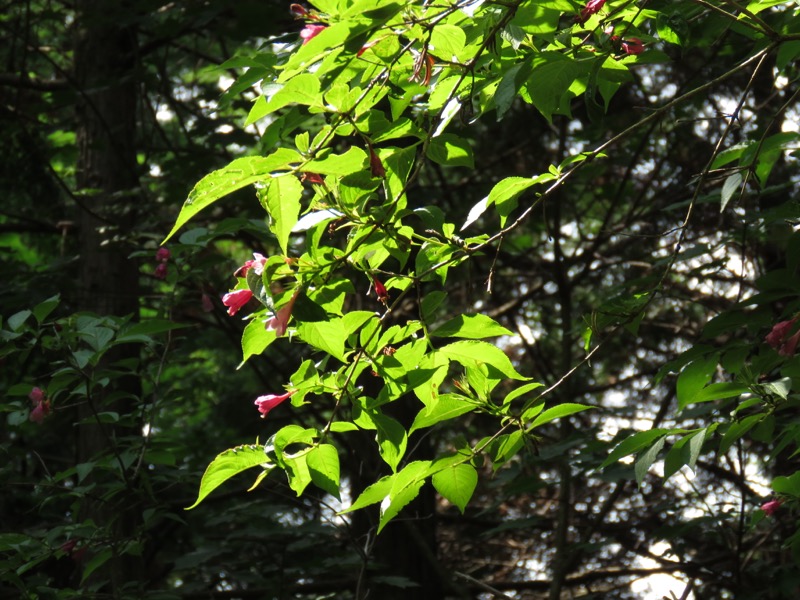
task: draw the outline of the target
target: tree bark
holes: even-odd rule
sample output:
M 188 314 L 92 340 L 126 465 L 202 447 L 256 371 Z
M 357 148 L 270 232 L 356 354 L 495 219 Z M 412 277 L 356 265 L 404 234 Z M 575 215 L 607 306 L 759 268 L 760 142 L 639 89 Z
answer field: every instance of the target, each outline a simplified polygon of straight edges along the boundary
M 137 89 L 135 78 L 137 38 L 132 25 L 134 3 L 123 0 L 101 2 L 81 0 L 76 3 L 76 34 L 74 51 L 78 158 L 76 178 L 79 203 L 78 225 L 80 261 L 75 303 L 78 309 L 106 316 L 139 315 L 138 269 L 128 258 L 132 248 L 131 233 L 140 203 L 135 146 Z M 124 433 L 118 427 L 101 423 L 95 418 L 98 411 L 113 411 L 122 416 L 130 415 L 140 391 L 139 381 L 132 374 L 114 375 L 108 370 L 112 382 L 103 387 L 91 385 L 98 374 L 125 359 L 138 359 L 138 346 L 120 346 L 109 351 L 93 371 L 87 374 L 87 395 L 78 408 L 78 463 L 85 463 L 102 456 L 111 459 L 118 471 L 109 476 L 93 468 L 89 482 L 104 486 L 105 496 L 85 501 L 80 518 L 93 520 L 109 536 L 110 560 L 93 575 L 97 584 L 102 581 L 115 596 L 127 585 L 129 593 L 142 580 L 140 560 L 128 551 L 142 521 L 135 487 L 120 457 L 119 434 Z

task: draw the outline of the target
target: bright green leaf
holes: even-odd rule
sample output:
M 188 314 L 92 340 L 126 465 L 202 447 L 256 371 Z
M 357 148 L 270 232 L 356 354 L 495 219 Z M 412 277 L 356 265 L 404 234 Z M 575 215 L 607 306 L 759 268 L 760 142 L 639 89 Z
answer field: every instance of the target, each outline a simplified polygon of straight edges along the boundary
M 243 445 L 225 451 L 219 454 L 206 469 L 201 481 L 199 493 L 195 503 L 185 509 L 190 510 L 197 506 L 209 494 L 223 483 L 232 477 L 250 468 L 262 465 L 269 462 L 262 448 L 255 445 Z
M 473 466 L 467 463 L 464 463 L 448 467 L 434 474 L 432 478 L 432 482 L 436 490 L 444 497 L 453 504 L 458 507 L 462 514 L 474 491 L 478 481 L 478 476 L 477 472 Z

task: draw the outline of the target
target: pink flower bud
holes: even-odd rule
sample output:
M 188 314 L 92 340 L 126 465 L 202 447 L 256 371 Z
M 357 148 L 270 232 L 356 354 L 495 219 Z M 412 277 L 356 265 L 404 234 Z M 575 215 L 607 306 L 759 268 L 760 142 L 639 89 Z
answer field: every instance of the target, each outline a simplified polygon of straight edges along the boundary
M 377 298 L 381 303 L 386 304 L 388 300 L 388 293 L 383 283 L 377 278 L 373 277 L 373 283 Z
M 161 262 L 165 262 L 169 260 L 171 256 L 171 252 L 165 247 L 160 247 L 157 251 L 155 257 L 157 261 Z
M 779 499 L 769 501 L 761 505 L 761 509 L 768 517 L 772 517 L 779 509 L 783 502 Z
M 228 314 L 233 317 L 237 312 L 249 302 L 253 295 L 249 289 L 241 289 L 239 290 L 235 290 L 224 295 L 222 299 L 222 304 L 228 307 Z
M 163 280 L 167 277 L 168 271 L 168 266 L 166 262 L 160 262 L 156 267 L 152 275 L 157 279 Z
M 234 276 L 237 277 L 246 277 L 248 270 L 252 268 L 257 275 L 261 275 L 267 260 L 264 256 L 258 253 L 253 253 L 254 259 L 252 260 L 248 260 L 240 267 L 235 271 Z
M 622 41 L 621 46 L 623 51 L 628 55 L 638 55 L 642 53 L 645 48 L 643 42 L 637 38 L 633 37 Z

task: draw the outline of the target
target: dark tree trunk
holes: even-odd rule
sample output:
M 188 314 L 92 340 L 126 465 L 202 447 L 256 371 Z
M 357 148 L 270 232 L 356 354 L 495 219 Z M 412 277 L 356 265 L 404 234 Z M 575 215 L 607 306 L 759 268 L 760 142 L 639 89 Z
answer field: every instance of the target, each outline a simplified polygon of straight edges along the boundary
M 79 309 L 105 316 L 138 315 L 138 268 L 127 258 L 132 250 L 131 233 L 140 201 L 135 146 L 137 89 L 135 78 L 137 40 L 133 26 L 134 6 L 132 2 L 82 0 L 76 3 L 75 78 L 77 89 L 77 141 L 79 154 L 76 175 L 80 208 L 78 219 L 80 263 L 75 302 Z M 113 411 L 124 417 L 134 410 L 134 399 L 139 396 L 139 382 L 131 374 L 111 377 L 111 383 L 104 387 L 90 386 L 85 401 L 79 406 L 78 463 L 86 463 L 100 456 L 111 457 L 117 473 L 107 476 L 94 469 L 89 478 L 109 492 L 85 502 L 80 518 L 94 520 L 108 535 L 112 558 L 96 572 L 95 583 L 103 582 L 117 596 L 126 584 L 129 591 L 135 590 L 142 578 L 140 560 L 128 551 L 142 520 L 133 476 L 121 460 L 120 434 L 137 433 L 94 421 L 97 411 Z M 107 353 L 95 370 L 96 374 L 123 360 L 138 358 L 138 347 L 116 347 Z

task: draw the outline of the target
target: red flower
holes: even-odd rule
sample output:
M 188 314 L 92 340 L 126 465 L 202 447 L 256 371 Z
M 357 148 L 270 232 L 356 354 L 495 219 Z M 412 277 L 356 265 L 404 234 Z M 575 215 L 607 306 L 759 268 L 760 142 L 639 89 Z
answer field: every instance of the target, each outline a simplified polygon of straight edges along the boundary
M 276 314 L 271 319 L 266 322 L 266 330 L 275 330 L 277 336 L 281 336 L 285 334 L 294 304 L 299 293 L 299 288 L 292 296 L 288 303 L 278 310 Z
M 34 406 L 30 413 L 30 420 L 40 425 L 41 425 L 43 421 L 51 412 L 50 401 L 46 399 L 45 391 L 38 387 L 34 387 L 31 391 L 28 396 Z
M 304 173 L 302 178 L 310 183 L 323 185 L 324 181 L 320 175 L 316 173 Z
M 381 303 L 386 304 L 388 300 L 388 293 L 383 283 L 378 279 L 373 276 L 373 282 L 377 298 Z
M 254 259 L 252 260 L 248 260 L 240 267 L 235 271 L 234 276 L 237 277 L 245 277 L 248 270 L 252 268 L 257 275 L 261 275 L 267 259 L 262 255 L 258 253 L 253 253 Z
M 261 396 L 256 399 L 254 403 L 257 406 L 258 410 L 261 414 L 261 418 L 265 418 L 271 410 L 289 398 L 292 394 L 296 393 L 293 390 L 282 395 L 276 395 L 274 394 Z
M 228 306 L 228 314 L 231 316 L 235 315 L 239 310 L 249 302 L 253 295 L 249 289 L 241 289 L 239 290 L 235 290 L 223 296 L 222 301 L 223 305 Z
M 294 3 L 290 5 L 289 9 L 292 15 L 296 18 L 302 18 L 306 16 L 308 12 L 304 7 L 298 4 Z
M 307 24 L 300 33 L 300 36 L 303 40 L 303 46 L 324 30 L 327 26 L 315 24 Z
M 166 262 L 160 262 L 156 267 L 154 271 L 153 276 L 157 279 L 164 280 L 167 276 L 168 270 L 168 266 Z
M 155 256 L 156 260 L 160 262 L 164 262 L 168 261 L 171 256 L 170 251 L 165 247 L 160 247 L 157 251 Z
M 628 55 L 638 55 L 642 53 L 645 48 L 643 42 L 637 38 L 633 37 L 626 40 L 623 40 L 621 44 L 622 50 Z
M 589 0 L 584 8 L 580 11 L 580 15 L 578 18 L 578 23 L 583 24 L 591 16 L 597 13 L 604 5 L 606 0 Z
M 785 356 L 793 356 L 800 341 L 800 330 L 787 339 L 788 335 L 794 327 L 798 320 L 798 316 L 792 319 L 780 322 L 774 325 L 771 331 L 765 338 L 765 342 L 772 347 L 777 350 L 780 355 Z
M 761 510 L 769 517 L 773 516 L 779 509 L 782 504 L 781 500 L 777 499 L 765 503 L 760 506 Z

